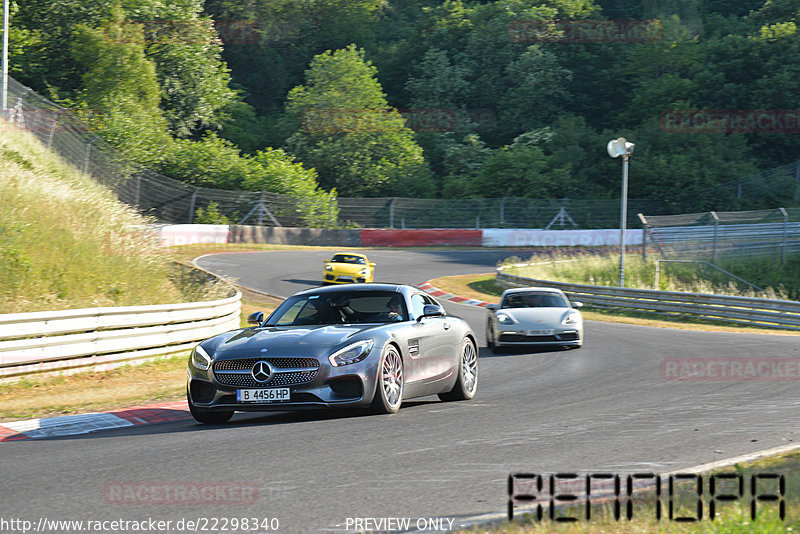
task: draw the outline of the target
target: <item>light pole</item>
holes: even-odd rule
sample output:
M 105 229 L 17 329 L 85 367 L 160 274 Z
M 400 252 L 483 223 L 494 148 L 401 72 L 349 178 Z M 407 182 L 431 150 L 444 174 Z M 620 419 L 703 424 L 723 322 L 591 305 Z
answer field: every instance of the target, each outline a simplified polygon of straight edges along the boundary
M 609 141 L 607 145 L 607 152 L 612 158 L 623 157 L 623 173 L 621 203 L 620 226 L 620 251 L 619 274 L 619 287 L 624 287 L 624 259 L 626 239 L 627 205 L 628 183 L 628 159 L 634 152 L 635 144 L 628 142 L 624 137 Z
M 7 108 L 8 67 L 8 42 L 9 20 L 9 0 L 4 0 L 3 11 L 3 31 L 2 54 L 2 100 L 0 108 L 0 112 L 4 115 Z

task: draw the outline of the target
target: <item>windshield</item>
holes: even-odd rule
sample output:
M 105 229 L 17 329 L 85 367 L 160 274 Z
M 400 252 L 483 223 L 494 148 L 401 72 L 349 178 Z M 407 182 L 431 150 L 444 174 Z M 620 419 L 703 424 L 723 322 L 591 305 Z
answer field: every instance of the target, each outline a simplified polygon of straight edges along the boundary
M 365 265 L 366 263 L 365 258 L 361 256 L 351 255 L 337 254 L 329 261 L 336 263 L 345 263 L 352 264 Z
M 525 293 L 514 293 L 506 296 L 501 304 L 501 308 L 525 308 L 548 307 L 571 307 L 566 299 L 560 295 L 547 292 L 527 292 Z
M 327 294 L 297 295 L 286 300 L 269 318 L 266 324 L 270 326 L 380 323 L 403 321 L 408 319 L 407 310 L 403 298 L 399 293 L 382 291 L 360 291 L 349 293 L 338 292 Z

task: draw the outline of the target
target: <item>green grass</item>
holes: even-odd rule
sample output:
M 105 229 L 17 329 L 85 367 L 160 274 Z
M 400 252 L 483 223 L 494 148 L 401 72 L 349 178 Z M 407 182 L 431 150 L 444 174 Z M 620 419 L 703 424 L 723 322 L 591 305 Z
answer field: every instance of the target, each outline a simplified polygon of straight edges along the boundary
M 655 259 L 652 255 L 645 261 L 638 255 L 627 255 L 625 261 L 625 286 L 630 288 L 747 296 L 766 296 L 764 294 L 710 267 L 694 264 L 660 263 L 659 287 L 655 287 Z M 545 259 L 534 255 L 529 261 L 531 265 L 521 267 L 509 266 L 505 272 L 536 279 L 603 286 L 617 286 L 619 278 L 619 255 L 587 255 L 578 257 L 563 255 Z M 781 265 L 780 261 L 770 257 L 745 259 L 728 258 L 717 261 L 717 266 L 766 290 L 767 297 L 792 300 L 800 299 L 800 255 L 789 256 L 785 265 Z
M 184 302 L 198 295 L 197 284 L 185 284 L 186 278 L 176 273 L 172 266 L 172 256 L 163 250 L 145 230 L 146 220 L 114 198 L 108 190 L 66 164 L 57 156 L 49 152 L 32 136 L 6 126 L 0 129 L 0 166 L 3 170 L 0 191 L 0 313 L 8 313 L 105 306 L 145 305 Z M 213 290 L 207 298 L 213 298 L 219 294 Z

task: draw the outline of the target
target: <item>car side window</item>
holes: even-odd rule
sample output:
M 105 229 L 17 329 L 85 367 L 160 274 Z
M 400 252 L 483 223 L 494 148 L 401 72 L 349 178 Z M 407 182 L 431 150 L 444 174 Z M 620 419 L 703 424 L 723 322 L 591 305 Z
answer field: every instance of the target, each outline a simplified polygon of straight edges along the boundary
M 415 294 L 411 296 L 412 311 L 415 318 L 419 318 L 423 314 L 423 310 L 426 303 L 424 296 L 421 294 Z

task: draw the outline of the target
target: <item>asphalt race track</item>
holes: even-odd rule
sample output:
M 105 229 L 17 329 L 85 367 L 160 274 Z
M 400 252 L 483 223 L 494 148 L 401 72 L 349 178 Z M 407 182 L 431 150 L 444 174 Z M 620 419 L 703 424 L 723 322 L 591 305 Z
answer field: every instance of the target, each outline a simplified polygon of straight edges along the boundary
M 455 518 L 455 527 L 468 516 L 506 510 L 506 477 L 512 472 L 667 472 L 792 443 L 800 438 L 800 414 L 796 380 L 666 380 L 664 364 L 678 358 L 800 359 L 800 338 L 791 336 L 702 332 L 595 322 L 586 323 L 586 344 L 581 350 L 523 351 L 495 356 L 484 345 L 485 310 L 447 302 L 447 312 L 467 318 L 481 339 L 480 383 L 477 397 L 472 402 L 443 403 L 434 397 L 407 402 L 396 416 L 368 416 L 346 412 L 237 414 L 227 426 L 203 426 L 187 420 L 53 439 L 0 443 L 2 515 L 28 519 L 147 520 L 175 521 L 202 518 L 278 518 L 281 532 L 343 531 L 349 518 L 412 518 L 412 528 L 419 518 Z M 237 278 L 244 286 L 284 296 L 319 282 L 326 251 L 277 251 L 206 256 L 197 262 L 203 268 Z M 489 272 L 505 253 L 486 251 L 409 251 L 387 250 L 368 253 L 377 264 L 377 281 L 417 283 L 442 275 Z M 252 503 L 220 502 L 211 506 L 163 503 L 139 497 L 121 505 L 109 492 L 155 482 L 168 484 L 221 482 L 257 490 Z

